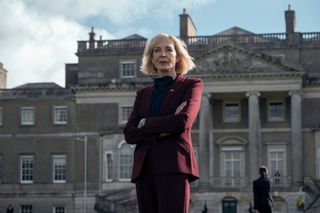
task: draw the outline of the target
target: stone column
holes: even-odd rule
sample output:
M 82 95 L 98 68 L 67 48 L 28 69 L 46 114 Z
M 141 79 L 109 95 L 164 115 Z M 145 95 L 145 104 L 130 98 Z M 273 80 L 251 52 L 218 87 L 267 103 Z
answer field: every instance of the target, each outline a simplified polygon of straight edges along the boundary
M 292 176 L 293 184 L 302 184 L 304 171 L 303 162 L 303 151 L 302 130 L 302 105 L 301 107 L 302 99 L 302 92 L 300 91 L 290 91 L 289 94 L 291 97 L 291 133 L 292 151 L 291 156 L 292 154 Z
M 209 186 L 210 184 L 210 170 L 213 168 L 210 168 L 210 164 L 209 157 L 210 159 L 209 146 L 210 135 L 211 125 L 210 126 L 212 117 L 210 111 L 210 104 L 209 97 L 210 99 L 210 94 L 205 94 L 202 96 L 201 103 L 200 114 L 199 119 L 200 123 L 199 124 L 199 154 L 198 152 L 199 160 L 199 169 L 200 177 L 199 181 L 200 185 L 204 186 Z
M 315 163 L 316 167 L 316 179 L 320 179 L 320 130 L 319 128 L 314 131 L 315 139 L 314 138 L 315 142 L 315 153 L 316 165 Z
M 260 93 L 256 91 L 251 91 L 253 92 L 247 92 L 246 96 L 250 99 L 248 99 L 249 115 L 249 123 L 248 128 L 249 126 L 249 181 L 251 182 L 259 176 L 258 170 L 261 163 L 261 125 L 259 109 L 259 99 Z

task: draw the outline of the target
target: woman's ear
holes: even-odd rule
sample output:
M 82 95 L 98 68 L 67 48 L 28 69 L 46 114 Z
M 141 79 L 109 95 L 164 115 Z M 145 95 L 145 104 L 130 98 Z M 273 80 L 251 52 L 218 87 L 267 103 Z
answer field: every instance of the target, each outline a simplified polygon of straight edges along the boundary
M 177 64 L 180 60 L 180 56 L 178 54 L 176 57 L 176 62 Z

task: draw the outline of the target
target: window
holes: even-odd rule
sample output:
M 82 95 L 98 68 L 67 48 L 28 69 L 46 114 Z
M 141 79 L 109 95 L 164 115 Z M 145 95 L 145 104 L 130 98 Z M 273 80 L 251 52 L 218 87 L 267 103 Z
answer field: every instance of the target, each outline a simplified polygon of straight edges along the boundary
M 67 107 L 65 106 L 54 106 L 54 124 L 67 124 Z
M 112 181 L 113 179 L 113 153 L 109 152 L 107 152 L 105 156 L 106 156 L 106 181 Z
M 121 119 L 120 123 L 126 123 L 128 120 L 130 115 L 133 110 L 133 107 L 131 106 L 121 106 L 121 113 L 120 117 Z
M 2 155 L 0 155 L 0 183 L 2 183 L 3 173 L 3 166 Z
M 120 62 L 121 76 L 123 78 L 131 78 L 135 77 L 136 67 L 136 61 L 134 60 L 124 60 Z
M 54 155 L 53 158 L 53 182 L 56 183 L 65 183 L 66 181 L 66 155 Z
M 240 104 L 237 102 L 227 102 L 225 103 L 224 104 L 224 122 L 239 122 L 240 120 Z
M 285 119 L 285 111 L 284 102 L 282 101 L 270 101 L 268 104 L 268 115 L 269 121 L 284 121 Z
M 66 210 L 64 206 L 54 206 L 53 209 L 53 213 L 66 213 Z
M 132 147 L 128 144 L 124 142 L 123 141 L 120 145 L 119 156 L 119 179 L 125 181 L 129 181 L 131 177 L 132 169 L 133 155 L 133 151 Z
M 0 126 L 4 125 L 3 124 L 3 108 L 0 107 Z
M 275 184 L 285 184 L 286 182 L 286 175 L 287 177 L 286 170 L 286 156 L 285 145 L 271 145 L 269 146 L 268 147 L 268 158 L 269 170 L 269 174 L 274 181 L 272 182 Z
M 224 161 L 225 167 L 225 174 L 226 180 L 225 182 L 226 186 L 231 186 L 240 185 L 240 183 L 239 179 L 233 179 L 236 177 L 240 177 L 240 152 L 238 151 L 228 151 L 226 152 L 225 153 Z
M 221 186 L 229 187 L 244 186 L 246 183 L 244 176 L 245 167 L 244 160 L 245 156 L 244 152 L 244 148 L 241 146 L 225 146 L 221 147 L 221 165 L 222 169 L 221 174 L 222 174 L 220 182 Z M 230 139 L 229 142 L 231 141 Z
M 21 107 L 21 124 L 24 125 L 34 125 L 35 123 L 35 112 L 34 107 Z
M 20 208 L 20 213 L 32 213 L 32 205 L 21 205 Z
M 20 156 L 20 179 L 21 183 L 33 183 L 33 177 L 34 161 L 34 157 L 30 155 Z

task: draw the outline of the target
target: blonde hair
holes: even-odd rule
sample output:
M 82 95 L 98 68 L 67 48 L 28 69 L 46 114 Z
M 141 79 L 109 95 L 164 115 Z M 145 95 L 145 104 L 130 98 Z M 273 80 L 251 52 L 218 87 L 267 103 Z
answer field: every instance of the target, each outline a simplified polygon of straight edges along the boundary
M 176 37 L 175 36 L 164 33 L 160 33 L 155 36 L 147 41 L 144 51 L 143 55 L 142 64 L 140 70 L 143 73 L 147 75 L 157 75 L 158 73 L 157 69 L 155 67 L 152 62 L 152 56 L 154 47 L 156 46 L 161 39 L 166 38 L 170 40 L 174 43 L 175 50 L 177 53 L 178 58 L 179 56 L 179 60 L 176 65 L 176 73 L 179 74 L 185 74 L 189 71 L 193 69 L 195 66 L 193 59 L 188 53 L 186 44 L 181 40 Z

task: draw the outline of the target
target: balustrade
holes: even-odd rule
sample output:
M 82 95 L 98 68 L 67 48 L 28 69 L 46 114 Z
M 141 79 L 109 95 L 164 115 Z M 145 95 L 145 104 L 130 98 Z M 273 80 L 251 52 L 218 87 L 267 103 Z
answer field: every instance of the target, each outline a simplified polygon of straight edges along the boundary
M 20 96 L 30 97 L 49 96 L 67 96 L 72 94 L 72 92 L 70 90 L 62 88 L 36 88 L 32 89 L 0 89 L 0 99 L 1 97 Z
M 195 36 L 184 38 L 185 43 L 191 48 L 197 48 L 205 46 L 213 47 L 220 44 L 228 42 L 244 45 L 249 45 L 253 47 L 263 47 L 275 45 L 279 46 L 287 45 L 288 39 L 288 35 L 285 33 L 271 33 L 267 34 L 251 34 L 229 35 L 223 35 L 201 36 Z M 109 50 L 134 49 L 144 49 L 147 39 L 120 39 L 118 40 L 97 40 L 90 44 L 90 41 L 78 41 L 78 53 L 84 52 L 91 49 L 98 50 Z M 301 33 L 301 37 L 302 39 L 301 44 L 320 44 L 320 32 L 311 32 L 309 33 Z

